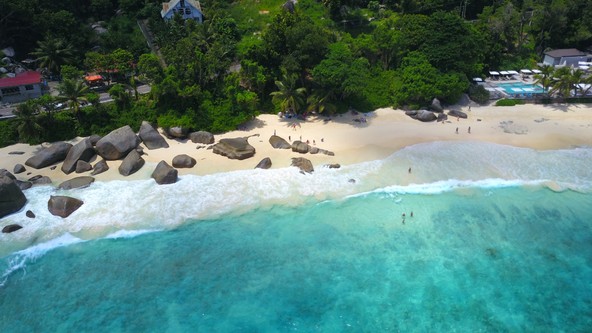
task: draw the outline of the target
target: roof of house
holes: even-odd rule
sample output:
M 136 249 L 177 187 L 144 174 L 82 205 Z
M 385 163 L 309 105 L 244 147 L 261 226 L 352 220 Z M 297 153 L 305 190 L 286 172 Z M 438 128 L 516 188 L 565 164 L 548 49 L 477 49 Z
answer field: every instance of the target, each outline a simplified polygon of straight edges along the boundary
M 561 57 L 580 56 L 584 56 L 587 54 L 583 52 L 573 48 L 569 49 L 558 49 L 545 52 L 545 54 L 555 58 Z
M 29 71 L 27 72 L 21 73 L 12 78 L 9 77 L 0 79 L 0 87 L 13 87 L 31 84 L 40 83 L 41 81 L 41 73 L 33 71 Z
M 103 77 L 100 75 L 88 75 L 90 76 L 85 76 L 84 80 L 85 79 L 87 81 L 94 81 L 103 80 Z
M 162 16 L 163 17 L 173 8 L 181 1 L 179 0 L 169 0 L 171 1 L 162 3 L 161 17 Z M 201 7 L 199 1 L 193 0 L 185 0 L 185 3 L 190 5 L 194 7 L 200 11 L 201 13 Z

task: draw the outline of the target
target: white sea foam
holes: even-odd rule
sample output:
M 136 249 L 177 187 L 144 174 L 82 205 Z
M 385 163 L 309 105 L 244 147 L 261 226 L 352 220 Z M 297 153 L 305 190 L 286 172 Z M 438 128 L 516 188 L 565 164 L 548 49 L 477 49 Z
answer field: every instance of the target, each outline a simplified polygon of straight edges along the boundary
M 133 238 L 142 235 L 156 232 L 163 231 L 163 229 L 151 229 L 149 230 L 120 230 L 106 236 L 105 238 L 108 239 L 124 239 Z
M 38 243 L 56 239 L 66 234 L 85 240 L 107 237 L 132 237 L 142 232 L 174 228 L 190 220 L 212 219 L 228 214 L 241 214 L 252 210 L 279 205 L 297 206 L 308 203 L 341 198 L 371 192 L 433 194 L 464 188 L 478 187 L 487 188 L 517 186 L 547 186 L 555 191 L 569 189 L 587 192 L 592 189 L 592 174 L 589 170 L 592 160 L 592 147 L 539 152 L 529 149 L 477 142 L 438 142 L 415 145 L 398 151 L 385 160 L 361 163 L 336 169 L 318 167 L 313 174 L 303 175 L 295 168 L 263 170 L 259 169 L 238 171 L 205 176 L 185 175 L 176 184 L 158 185 L 152 180 L 96 182 L 86 189 L 60 190 L 48 186 L 31 188 L 25 192 L 28 202 L 23 211 L 3 218 L 5 224 L 18 223 L 24 228 L 12 234 L 0 234 L 0 257 Z M 47 202 L 51 194 L 69 195 L 84 200 L 84 205 L 70 216 L 64 219 L 50 214 L 47 210 Z M 35 219 L 26 218 L 24 212 L 30 209 L 37 215 Z M 410 166 L 413 173 L 407 173 Z

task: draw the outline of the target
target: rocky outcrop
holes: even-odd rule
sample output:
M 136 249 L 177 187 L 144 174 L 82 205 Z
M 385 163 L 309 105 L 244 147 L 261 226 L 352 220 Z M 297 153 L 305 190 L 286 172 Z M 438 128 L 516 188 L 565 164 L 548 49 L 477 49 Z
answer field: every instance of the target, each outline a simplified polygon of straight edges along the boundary
M 334 163 L 336 164 L 328 164 L 325 166 L 331 169 L 336 169 L 340 168 L 340 164 Z
M 69 174 L 76 170 L 77 162 L 80 161 L 89 162 L 91 158 L 95 155 L 95 150 L 89 138 L 86 138 L 75 145 L 70 149 L 62 165 L 61 169 L 65 174 Z
M 434 98 L 432 101 L 431 106 L 430 104 L 430 109 L 434 111 L 435 112 L 439 112 L 437 113 L 443 112 L 443 109 L 440 102 L 437 98 Z
M 106 160 L 103 159 L 95 164 L 91 173 L 91 175 L 96 175 L 104 172 L 110 169 L 109 168 L 109 167 L 106 161 Z
M 31 181 L 33 185 L 47 185 L 52 184 L 52 181 L 50 177 L 46 176 L 40 176 Z
M 7 154 L 12 155 L 22 155 L 26 153 L 23 151 L 12 151 Z
M 292 158 L 292 161 L 291 166 L 295 166 L 299 168 L 302 172 L 311 173 L 314 171 L 313 165 L 312 165 L 311 161 L 305 158 L 299 157 L 297 158 Z
M 265 169 L 269 169 L 272 165 L 272 162 L 270 158 L 268 157 L 266 157 L 259 162 L 255 168 Z
M 273 148 L 278 149 L 288 149 L 292 148 L 292 145 L 284 139 L 276 135 L 274 135 L 270 137 L 269 142 Z
M 25 217 L 31 218 L 35 218 L 36 216 L 31 210 L 27 210 L 25 215 L 27 216 Z
M 437 118 L 437 122 L 442 122 L 447 120 L 448 118 L 448 117 L 445 113 L 441 113 L 439 114 L 438 114 Z
M 248 143 L 248 137 L 244 137 L 240 138 L 231 138 L 221 139 L 218 143 L 213 146 L 213 152 L 220 155 L 228 157 L 230 159 L 236 159 L 241 160 L 252 157 L 255 153 L 255 148 Z
M 22 229 L 22 226 L 21 226 L 17 224 L 11 224 L 4 227 L 3 226 L 2 233 L 11 233 L 18 230 Z
M 92 166 L 90 163 L 81 160 L 77 162 L 76 167 L 76 173 L 83 173 L 92 170 Z
M 118 169 L 120 174 L 124 176 L 128 176 L 138 171 L 145 163 L 145 161 L 136 150 L 131 150 L 128 154 L 124 159 Z
M 67 217 L 82 206 L 84 202 L 78 199 L 66 196 L 51 196 L 48 202 L 48 209 L 51 214 L 55 216 L 59 216 L 63 218 Z
M 450 110 L 448 113 L 449 116 L 454 117 L 460 118 L 467 119 L 467 114 L 461 111 L 457 110 Z
M 173 127 L 165 129 L 164 130 L 165 135 L 170 139 L 183 139 L 187 138 L 188 130 L 188 129 L 181 127 L 176 126 L 178 127 Z
M 29 181 L 25 181 L 15 180 L 16 183 L 19 188 L 24 191 L 32 187 L 33 185 L 33 183 Z
M 128 153 L 136 148 L 140 142 L 140 140 L 133 131 L 130 126 L 124 126 L 113 131 L 98 141 L 96 145 L 97 153 L 106 160 L 116 160 L 126 156 Z
M 57 187 L 60 189 L 69 190 L 71 189 L 88 187 L 89 185 L 95 181 L 95 177 L 85 176 L 81 176 L 63 182 Z
M 419 120 L 423 122 L 429 122 L 433 121 L 437 119 L 437 117 L 433 112 L 426 110 L 420 110 L 418 111 L 407 111 L 406 114 L 407 115 L 414 119 Z
M 291 148 L 293 152 L 297 152 L 303 154 L 304 154 L 308 153 L 309 149 L 309 145 L 304 142 L 297 140 L 292 143 Z
M 0 177 L 1 177 L 5 176 L 10 178 L 14 180 L 16 180 L 16 177 L 11 173 L 7 170 L 5 169 L 0 169 Z
M 13 169 L 14 174 L 19 174 L 26 171 L 26 168 L 21 164 L 16 164 Z
M 96 146 L 97 142 L 102 138 L 102 136 L 95 134 L 92 135 L 88 138 L 93 146 Z
M 0 218 L 13 213 L 21 209 L 25 204 L 27 200 L 25 196 L 19 187 L 16 183 L 15 180 L 5 175 L 0 176 Z
M 64 160 L 67 156 L 68 152 L 72 146 L 71 144 L 63 142 L 56 142 L 49 147 L 43 149 L 33 156 L 26 161 L 25 165 L 38 169 L 46 167 L 50 165 Z
M 213 144 L 215 141 L 214 135 L 212 133 L 204 131 L 196 131 L 198 132 L 193 132 L 189 134 L 189 138 L 193 143 L 208 144 Z
M 181 154 L 174 157 L 172 161 L 173 167 L 178 168 L 191 168 L 196 165 L 196 160 L 190 156 L 185 154 Z
M 156 167 L 151 176 L 159 185 L 166 184 L 171 184 L 176 182 L 178 178 L 178 171 L 174 168 L 169 165 L 164 161 L 160 161 Z
M 140 128 L 139 133 L 140 138 L 148 149 L 153 150 L 151 149 L 167 148 L 170 146 L 166 141 L 151 124 L 146 121 L 143 121 Z

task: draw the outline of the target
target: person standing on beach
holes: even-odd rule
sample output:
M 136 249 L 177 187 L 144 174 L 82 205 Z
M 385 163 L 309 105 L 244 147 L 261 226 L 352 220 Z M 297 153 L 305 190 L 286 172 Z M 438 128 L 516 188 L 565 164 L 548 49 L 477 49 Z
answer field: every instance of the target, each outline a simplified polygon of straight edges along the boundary
M 410 175 L 411 171 L 411 167 L 409 167 L 408 172 Z
M 458 134 L 458 126 L 456 129 L 456 134 Z
M 471 128 L 469 125 L 468 130 L 469 135 L 471 132 Z

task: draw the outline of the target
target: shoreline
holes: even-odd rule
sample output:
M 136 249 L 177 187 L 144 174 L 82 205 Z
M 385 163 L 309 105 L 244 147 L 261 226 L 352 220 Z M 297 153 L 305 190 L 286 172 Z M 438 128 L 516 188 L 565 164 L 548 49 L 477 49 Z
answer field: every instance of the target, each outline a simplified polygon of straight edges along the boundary
M 149 179 L 157 163 L 163 160 L 170 164 L 176 155 L 186 154 L 196 159 L 197 163 L 192 169 L 178 169 L 179 176 L 192 174 L 200 176 L 232 171 L 253 169 L 262 158 L 269 157 L 272 161 L 272 169 L 290 167 L 292 157 L 303 157 L 309 159 L 315 168 L 334 163 L 346 165 L 382 159 L 405 147 L 420 143 L 442 141 L 480 141 L 540 150 L 566 149 L 581 146 L 592 146 L 592 104 L 571 104 L 567 105 L 520 105 L 512 107 L 475 106 L 469 111 L 468 107 L 452 107 L 467 113 L 468 119 L 449 118 L 444 122 L 421 122 L 408 117 L 404 111 L 386 108 L 367 113 L 337 115 L 328 120 L 324 117 L 312 117 L 305 121 L 281 118 L 276 115 L 264 114 L 246 124 L 243 129 L 215 135 L 216 142 L 223 138 L 255 136 L 249 138 L 249 143 L 257 150 L 253 157 L 243 160 L 232 160 L 208 150 L 205 145 L 196 144 L 188 140 L 167 140 L 169 148 L 149 150 L 142 144 L 146 164 L 136 173 L 126 177 L 119 174 L 117 169 L 121 161 L 107 161 L 110 169 L 106 172 L 93 176 L 98 181 Z M 16 144 L 0 149 L 0 167 L 12 172 L 15 164 L 22 164 L 39 149 L 41 145 Z M 334 152 L 336 156 L 303 154 L 281 149 L 274 149 L 267 140 L 275 133 L 291 143 L 296 140 L 309 141 L 311 145 Z M 48 167 L 37 170 L 25 165 L 26 172 L 14 175 L 19 179 L 25 180 L 36 175 L 49 176 L 55 185 L 72 178 L 89 175 L 91 171 L 79 174 L 74 172 L 66 176 L 60 169 L 61 161 L 53 171 Z M 24 155 L 10 155 L 11 151 L 24 151 Z M 90 163 L 94 165 L 101 157 L 95 157 Z M 354 121 L 362 117 L 366 118 L 366 122 Z M 67 141 L 74 143 L 82 138 Z

